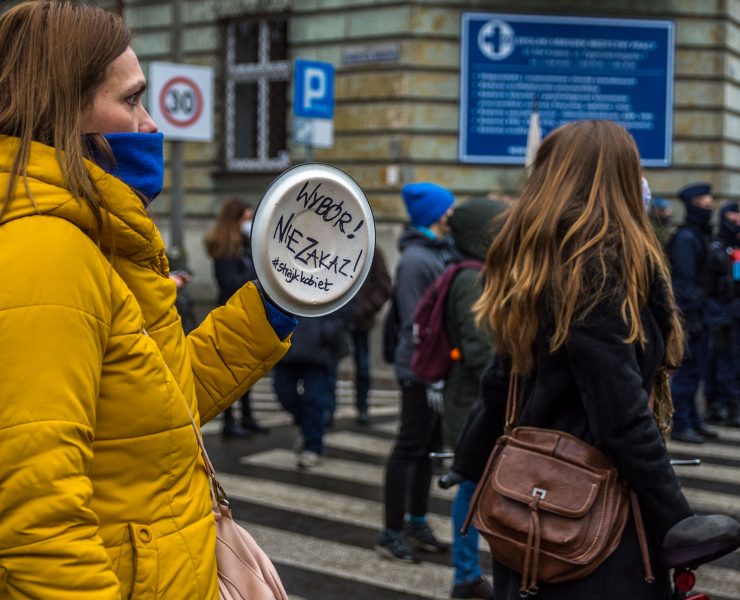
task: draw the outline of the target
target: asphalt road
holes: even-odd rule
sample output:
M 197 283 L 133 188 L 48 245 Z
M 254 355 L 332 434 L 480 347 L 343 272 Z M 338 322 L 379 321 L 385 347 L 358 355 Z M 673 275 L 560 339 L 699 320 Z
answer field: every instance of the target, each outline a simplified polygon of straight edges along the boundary
M 409 567 L 378 558 L 373 548 L 382 520 L 382 494 L 383 466 L 392 444 L 398 416 L 398 393 L 391 383 L 371 392 L 372 421 L 369 427 L 355 424 L 350 382 L 339 380 L 339 406 L 334 426 L 325 436 L 326 456 L 321 464 L 308 472 L 296 468 L 293 447 L 296 433 L 289 416 L 277 404 L 267 379 L 255 386 L 252 403 L 257 418 L 272 429 L 269 434 L 254 434 L 248 439 L 222 438 L 219 421 L 205 425 L 204 435 L 209 452 L 229 496 L 235 517 L 245 526 L 272 558 L 292 600 L 412 600 L 449 598 L 453 570 L 449 555 L 422 555 L 423 563 Z M 677 468 L 688 499 L 697 513 L 723 512 L 740 518 L 740 430 L 722 428 L 720 440 L 699 446 L 671 442 L 668 449 L 675 458 L 702 458 L 702 466 Z M 699 570 L 697 589 L 708 593 L 712 600 L 740 600 L 740 553 L 736 552 Z M 441 538 L 451 538 L 449 511 L 453 493 L 432 488 L 430 523 Z M 488 552 L 484 549 L 480 556 L 485 570 L 490 572 Z

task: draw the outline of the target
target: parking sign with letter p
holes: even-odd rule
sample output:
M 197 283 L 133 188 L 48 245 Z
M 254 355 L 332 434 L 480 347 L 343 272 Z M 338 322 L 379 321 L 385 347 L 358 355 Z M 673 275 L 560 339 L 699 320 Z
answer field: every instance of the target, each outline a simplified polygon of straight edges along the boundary
M 297 59 L 294 66 L 294 95 L 293 102 L 294 114 L 299 117 L 331 119 L 333 115 L 334 105 L 334 69 L 331 63 L 308 61 Z

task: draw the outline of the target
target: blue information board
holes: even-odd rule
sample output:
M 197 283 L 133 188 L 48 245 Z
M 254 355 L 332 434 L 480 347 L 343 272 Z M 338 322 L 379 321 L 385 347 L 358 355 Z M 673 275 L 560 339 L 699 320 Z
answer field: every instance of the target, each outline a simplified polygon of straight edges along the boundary
M 671 161 L 674 43 L 674 23 L 662 20 L 611 19 L 481 13 L 463 13 L 461 25 L 461 70 L 459 160 L 465 163 L 524 164 L 529 119 L 536 97 L 543 135 L 566 122 L 584 119 L 610 119 L 626 127 L 637 141 L 644 166 L 669 166 Z
M 334 109 L 334 69 L 332 63 L 296 59 L 294 65 L 294 93 L 293 106 L 295 115 L 301 117 L 332 119 Z

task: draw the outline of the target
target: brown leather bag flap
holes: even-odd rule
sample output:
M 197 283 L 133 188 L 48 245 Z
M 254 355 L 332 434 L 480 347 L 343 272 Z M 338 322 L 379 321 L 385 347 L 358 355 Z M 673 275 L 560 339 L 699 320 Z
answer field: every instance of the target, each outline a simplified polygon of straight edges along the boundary
M 606 472 L 591 471 L 562 460 L 554 456 L 544 454 L 528 448 L 507 444 L 502 450 L 494 467 L 491 478 L 492 485 L 496 492 L 510 499 L 529 505 L 539 497 L 538 509 L 568 517 L 581 517 L 591 508 L 606 477 Z
M 510 442 L 533 449 L 543 454 L 551 454 L 590 469 L 610 469 L 613 463 L 606 455 L 596 448 L 577 438 L 565 432 L 531 427 L 518 427 L 513 430 Z

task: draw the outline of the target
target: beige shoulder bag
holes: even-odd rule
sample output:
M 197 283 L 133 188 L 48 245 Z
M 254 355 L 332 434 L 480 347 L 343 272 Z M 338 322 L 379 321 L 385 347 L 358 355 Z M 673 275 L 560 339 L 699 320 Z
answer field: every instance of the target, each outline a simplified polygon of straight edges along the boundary
M 211 484 L 210 488 L 217 534 L 216 557 L 218 574 L 219 596 L 221 600 L 289 600 L 276 570 L 270 559 L 247 531 L 237 524 L 233 519 L 228 501 L 203 444 L 200 432 L 191 414 L 191 421 L 201 452 Z

